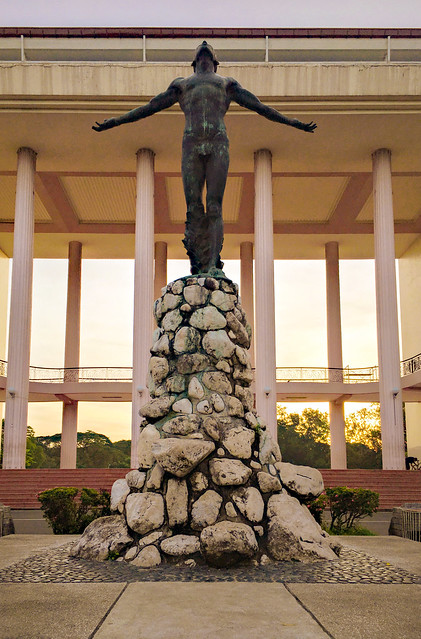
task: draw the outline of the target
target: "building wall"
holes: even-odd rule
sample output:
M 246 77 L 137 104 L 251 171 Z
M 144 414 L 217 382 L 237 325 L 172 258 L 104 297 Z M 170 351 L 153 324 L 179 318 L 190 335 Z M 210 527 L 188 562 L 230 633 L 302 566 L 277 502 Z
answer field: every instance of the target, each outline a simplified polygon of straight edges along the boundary
M 0 360 L 6 360 L 7 339 L 7 328 L 8 306 L 9 271 L 9 259 L 0 249 Z M 0 422 L 4 415 L 4 404 L 0 402 Z
M 410 247 L 399 260 L 399 272 L 402 340 L 402 355 L 404 359 L 421 353 L 421 237 L 420 236 Z M 417 457 L 421 460 L 421 403 L 405 403 L 406 412 L 408 455 Z
M 8 300 L 9 276 L 9 259 L 0 249 L 0 360 L 5 360 L 6 356 L 7 342 L 6 344 L 7 330 Z

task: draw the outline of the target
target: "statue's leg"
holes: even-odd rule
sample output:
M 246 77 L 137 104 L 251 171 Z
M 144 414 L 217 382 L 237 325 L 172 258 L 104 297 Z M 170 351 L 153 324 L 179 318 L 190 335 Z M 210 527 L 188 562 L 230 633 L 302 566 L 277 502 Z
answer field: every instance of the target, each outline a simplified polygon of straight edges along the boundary
M 204 159 L 197 151 L 196 145 L 189 140 L 183 140 L 182 167 L 182 172 L 183 184 L 187 208 L 185 231 L 185 237 L 183 242 L 190 260 L 192 274 L 200 272 L 204 270 L 204 262 L 207 258 L 203 254 L 203 244 L 204 246 L 203 237 L 204 233 L 207 229 L 207 221 L 205 216 L 202 198 L 205 179 L 205 164 Z
M 229 153 L 228 140 L 223 139 L 214 148 L 212 153 L 208 158 L 206 169 L 206 184 L 207 188 L 206 203 L 206 216 L 208 220 L 211 251 L 209 268 L 215 267 L 221 270 L 223 265 L 220 258 L 223 244 L 223 228 L 222 205 L 223 197 L 226 183 L 229 164 Z

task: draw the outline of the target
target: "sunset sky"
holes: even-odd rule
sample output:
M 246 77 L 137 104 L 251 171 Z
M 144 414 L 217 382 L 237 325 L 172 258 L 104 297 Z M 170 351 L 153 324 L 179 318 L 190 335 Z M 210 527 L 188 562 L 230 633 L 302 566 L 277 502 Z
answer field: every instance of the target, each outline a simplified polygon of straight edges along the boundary
M 297 2 L 274 0 L 242 0 L 216 0 L 198 5 L 191 0 L 159 0 L 153 3 L 142 0 L 127 0 L 122 4 L 104 0 L 63 2 L 59 0 L 0 0 L 2 26 L 118 26 L 329 27 L 420 27 L 419 0 L 356 0 L 347 4 L 336 0 L 301 0 Z M 133 262 L 129 260 L 113 261 L 85 260 L 83 264 L 82 293 L 81 366 L 131 366 L 133 295 Z M 325 286 L 325 266 L 323 261 L 284 261 L 275 263 L 277 366 L 323 366 L 327 365 Z M 354 368 L 377 364 L 375 312 L 374 265 L 372 261 L 342 261 L 341 266 L 341 282 L 344 364 Z M 33 366 L 63 366 L 67 267 L 65 260 L 34 260 L 34 296 L 31 359 Z M 79 430 L 92 429 L 110 436 L 112 440 L 130 437 L 130 404 L 97 404 L 79 403 Z M 30 404 L 28 422 L 38 434 L 52 434 L 61 430 L 61 404 Z M 169 263 L 169 280 L 188 273 L 188 263 L 179 261 Z M 227 262 L 225 271 L 234 281 L 239 281 L 239 262 Z
M 133 260 L 84 260 L 82 272 L 81 352 L 81 366 L 130 366 L 132 359 L 133 266 Z M 323 261 L 276 261 L 275 266 L 277 366 L 327 366 L 325 286 L 325 266 Z M 347 261 L 341 261 L 341 281 L 344 365 L 355 367 L 371 366 L 377 364 L 375 315 L 374 261 Z M 65 260 L 35 260 L 31 360 L 32 365 L 52 367 L 63 366 L 66 299 L 67 264 Z M 111 439 L 128 438 L 130 431 L 130 403 L 95 404 L 80 402 L 79 407 L 79 430 L 91 429 L 109 435 Z M 61 403 L 31 403 L 28 422 L 38 434 L 51 434 L 61 431 Z M 170 261 L 168 271 L 169 281 L 189 273 L 188 261 Z M 225 271 L 234 281 L 239 281 L 239 261 L 226 261 Z M 289 404 L 288 410 L 300 410 L 307 405 Z M 349 404 L 348 411 L 361 405 Z M 327 404 L 320 404 L 321 410 L 327 410 Z

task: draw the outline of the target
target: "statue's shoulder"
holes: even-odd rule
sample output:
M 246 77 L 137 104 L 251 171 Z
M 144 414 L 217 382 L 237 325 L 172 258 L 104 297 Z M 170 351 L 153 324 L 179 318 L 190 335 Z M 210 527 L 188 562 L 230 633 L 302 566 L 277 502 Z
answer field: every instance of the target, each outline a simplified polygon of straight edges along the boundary
M 229 92 L 234 92 L 238 89 L 241 89 L 241 86 L 239 82 L 235 79 L 231 77 L 227 77 L 225 78 L 226 82 L 226 90 Z
M 187 78 L 179 77 L 173 80 L 169 86 L 169 89 L 182 90 L 184 83 L 185 85 L 186 79 Z
M 225 77 L 225 80 L 227 84 L 227 86 L 240 86 L 239 82 L 235 79 L 231 77 Z

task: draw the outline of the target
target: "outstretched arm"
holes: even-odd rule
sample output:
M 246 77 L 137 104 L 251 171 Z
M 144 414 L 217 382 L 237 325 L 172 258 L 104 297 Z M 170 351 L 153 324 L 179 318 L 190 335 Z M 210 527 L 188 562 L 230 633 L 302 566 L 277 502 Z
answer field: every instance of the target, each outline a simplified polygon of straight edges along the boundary
M 297 119 L 290 119 L 271 107 L 265 105 L 253 94 L 245 89 L 235 80 L 231 80 L 228 85 L 227 90 L 229 98 L 244 107 L 254 111 L 272 121 L 288 125 L 304 131 L 312 133 L 318 126 L 313 122 L 305 124 Z
M 136 108 L 120 116 L 104 120 L 102 123 L 96 122 L 96 126 L 92 126 L 93 130 L 100 132 L 118 126 L 122 124 L 136 121 L 145 118 L 169 107 L 176 103 L 178 99 L 180 90 L 178 84 L 180 79 L 176 79 L 171 84 L 166 91 L 156 96 L 147 104 Z

